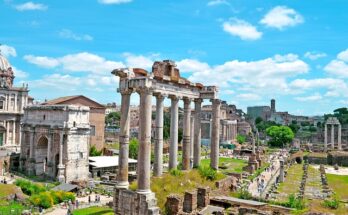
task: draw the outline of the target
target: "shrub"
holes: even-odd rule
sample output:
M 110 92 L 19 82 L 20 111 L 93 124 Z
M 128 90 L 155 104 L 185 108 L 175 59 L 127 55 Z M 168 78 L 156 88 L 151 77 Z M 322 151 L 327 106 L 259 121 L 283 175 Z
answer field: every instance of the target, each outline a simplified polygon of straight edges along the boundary
M 102 150 L 98 151 L 94 145 L 92 146 L 91 146 L 89 154 L 91 156 L 101 156 L 103 151 Z
M 44 208 L 49 208 L 53 206 L 54 201 L 50 192 L 43 192 L 39 194 L 36 194 L 30 197 L 29 200 L 34 206 L 40 206 Z
M 183 175 L 182 171 L 176 168 L 172 169 L 168 172 L 172 175 L 175 176 L 182 176 Z
M 217 176 L 217 171 L 208 166 L 200 166 L 198 169 L 199 172 L 201 176 L 207 180 L 212 180 L 210 181 L 216 180 Z
M 252 197 L 251 192 L 250 194 L 246 188 L 242 188 L 242 190 L 241 188 L 237 194 L 237 197 L 241 199 L 249 200 L 253 198 Z
M 334 198 L 330 200 L 328 199 L 324 200 L 323 205 L 324 207 L 332 209 L 338 209 L 340 203 L 338 199 L 336 198 L 338 197 L 334 197 Z
M 297 197 L 293 194 L 290 194 L 288 198 L 288 201 L 283 203 L 281 203 L 281 205 L 299 210 L 301 210 L 305 208 L 305 203 L 303 199 Z
M 15 182 L 15 185 L 20 187 L 24 193 L 31 196 L 31 195 L 38 194 L 42 192 L 46 191 L 46 188 L 42 185 L 28 181 L 28 180 L 21 179 L 17 179 Z

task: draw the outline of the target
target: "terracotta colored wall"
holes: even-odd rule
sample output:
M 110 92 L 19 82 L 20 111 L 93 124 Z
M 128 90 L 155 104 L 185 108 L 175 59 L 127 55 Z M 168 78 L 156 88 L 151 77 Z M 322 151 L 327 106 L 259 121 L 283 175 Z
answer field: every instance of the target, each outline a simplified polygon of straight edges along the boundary
M 94 145 L 95 145 L 98 150 L 99 150 L 103 149 L 104 145 L 104 141 L 105 121 L 105 110 L 103 109 L 91 109 L 90 114 L 90 124 L 95 126 L 95 136 L 91 136 L 90 138 L 90 142 L 91 146 Z

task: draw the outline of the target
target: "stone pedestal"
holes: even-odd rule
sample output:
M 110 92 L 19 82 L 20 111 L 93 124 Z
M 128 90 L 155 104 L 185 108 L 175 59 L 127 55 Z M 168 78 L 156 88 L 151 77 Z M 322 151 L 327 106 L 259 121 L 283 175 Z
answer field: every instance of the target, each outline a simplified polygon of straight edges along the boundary
M 197 193 L 197 205 L 199 208 L 203 208 L 208 206 L 210 202 L 210 188 L 208 187 L 204 188 L 198 188 Z
M 197 192 L 195 191 L 191 191 L 193 192 L 185 192 L 184 199 L 183 208 L 183 212 L 190 213 L 196 210 L 197 208 Z
M 279 180 L 280 184 L 282 182 L 284 182 L 284 160 L 280 160 L 280 169 Z
M 259 169 L 262 165 L 262 163 L 261 154 L 259 150 L 257 150 L 256 155 L 256 159 L 258 163 L 258 164 Z
M 58 165 L 58 181 L 61 183 L 65 183 L 65 173 L 64 175 L 65 171 L 65 166 L 63 165 Z
M 253 174 L 255 170 L 257 170 L 259 167 L 258 161 L 256 160 L 256 156 L 253 152 L 249 157 L 248 166 L 250 175 L 251 174 Z

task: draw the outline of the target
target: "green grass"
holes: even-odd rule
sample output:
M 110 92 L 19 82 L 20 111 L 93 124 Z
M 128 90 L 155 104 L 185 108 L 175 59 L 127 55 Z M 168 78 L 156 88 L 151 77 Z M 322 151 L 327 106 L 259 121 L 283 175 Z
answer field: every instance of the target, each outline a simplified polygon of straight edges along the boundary
M 82 209 L 75 210 L 73 211 L 73 215 L 114 215 L 113 209 L 108 207 L 91 207 Z
M 224 178 L 226 176 L 218 172 L 217 179 L 213 181 L 207 180 L 203 178 L 200 174 L 198 170 L 195 169 L 190 171 L 182 171 L 182 174 L 174 175 L 166 173 L 161 177 L 155 177 L 151 178 L 151 189 L 155 194 L 158 201 L 158 205 L 163 212 L 167 196 L 171 194 L 177 194 L 182 196 L 187 191 L 192 191 L 199 187 L 205 187 L 209 186 L 212 190 L 215 189 L 215 182 Z M 130 186 L 130 189 L 135 190 L 138 188 L 135 180 Z
M 348 176 L 344 175 L 338 175 L 330 174 L 326 174 L 327 176 L 329 186 L 330 186 L 337 195 L 338 196 L 340 200 L 348 200 Z
M 242 173 L 243 171 L 243 167 L 247 166 L 247 162 L 246 160 L 230 158 L 222 157 L 220 157 L 219 160 L 219 166 L 224 166 L 227 168 L 225 169 L 221 169 L 221 168 L 218 170 L 225 174 L 232 173 Z M 210 159 L 202 159 L 201 162 L 201 166 L 209 166 L 210 164 Z
M 119 144 L 117 141 L 116 143 L 112 143 L 112 144 L 107 143 L 105 144 L 106 148 L 113 149 L 114 149 L 118 150 L 120 145 Z
M 7 204 L 0 204 L 0 215 L 5 214 L 20 215 L 22 211 L 26 209 L 24 206 L 18 203 L 14 202 L 7 202 Z
M 289 169 L 287 173 L 287 177 L 286 177 L 284 182 L 279 184 L 279 186 L 277 190 L 279 194 L 277 200 L 282 201 L 286 200 L 287 199 L 289 195 L 298 193 L 302 177 L 303 172 L 301 164 L 293 164 Z
M 7 204 L 7 199 L 6 201 L 7 196 L 12 195 L 19 191 L 19 190 L 15 185 L 9 184 L 0 184 L 0 204 Z

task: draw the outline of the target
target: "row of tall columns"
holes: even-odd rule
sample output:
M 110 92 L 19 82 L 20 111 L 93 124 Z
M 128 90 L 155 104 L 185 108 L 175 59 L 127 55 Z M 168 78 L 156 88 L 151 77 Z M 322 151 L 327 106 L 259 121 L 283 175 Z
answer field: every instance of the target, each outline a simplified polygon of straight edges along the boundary
M 335 141 L 335 124 L 329 124 L 331 127 L 331 148 L 334 149 Z M 342 150 L 341 135 L 342 135 L 341 133 L 342 127 L 341 129 L 341 124 L 337 124 L 338 126 L 338 136 L 337 140 L 338 150 Z M 324 137 L 324 149 L 327 150 L 328 138 L 327 133 L 328 135 L 328 124 L 325 124 Z
M 233 125 L 235 124 L 223 124 L 221 125 L 222 127 L 222 138 L 220 138 L 224 141 L 230 141 L 234 139 L 235 138 L 234 134 L 236 134 L 236 130 L 234 129 L 237 127 Z
M 138 89 L 140 96 L 139 144 L 137 174 L 138 193 L 150 194 L 151 158 L 151 136 L 152 104 L 151 106 L 153 92 L 147 88 Z M 195 99 L 195 112 L 194 119 L 191 119 L 191 110 L 190 106 L 192 100 L 188 98 L 184 98 L 183 145 L 183 169 L 187 170 L 191 168 L 191 158 L 193 154 L 193 166 L 199 166 L 201 153 L 201 107 L 202 99 Z M 130 100 L 131 92 L 121 92 L 121 110 L 120 135 L 119 167 L 117 177 L 117 188 L 128 188 L 129 184 L 128 179 L 128 164 L 130 113 Z M 154 94 L 156 98 L 156 128 L 154 141 L 155 143 L 154 176 L 160 176 L 163 172 L 163 107 L 164 95 Z M 169 158 L 169 169 L 173 169 L 177 168 L 178 150 L 178 126 L 179 108 L 178 106 L 179 98 L 175 96 L 170 96 L 171 102 L 171 118 L 170 135 Z M 218 169 L 219 149 L 219 134 L 220 112 L 220 100 L 212 100 L 213 104 L 213 133 L 211 147 L 211 165 L 214 169 Z M 192 141 L 192 135 L 194 136 Z

